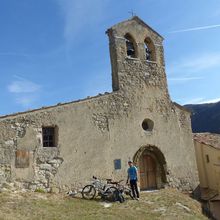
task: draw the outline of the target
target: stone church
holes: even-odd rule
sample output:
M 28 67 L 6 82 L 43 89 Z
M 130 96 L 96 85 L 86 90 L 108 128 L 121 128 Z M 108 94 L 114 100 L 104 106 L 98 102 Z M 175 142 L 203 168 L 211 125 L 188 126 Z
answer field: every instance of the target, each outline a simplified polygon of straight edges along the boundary
M 112 92 L 85 99 L 15 114 L 0 117 L 0 183 L 7 182 L 16 182 L 27 188 L 34 190 L 38 188 L 42 188 L 48 191 L 53 187 L 57 187 L 62 190 L 83 185 L 95 175 L 101 178 L 126 179 L 127 173 L 127 161 L 132 159 L 138 168 L 140 189 L 146 189 L 161 188 L 167 185 L 187 190 L 194 189 L 198 183 L 197 172 L 191 126 L 190 112 L 178 104 L 171 101 L 168 91 L 165 69 L 163 45 L 163 37 L 136 16 L 130 19 L 117 24 L 107 30 L 109 41 L 110 55 L 112 70 Z

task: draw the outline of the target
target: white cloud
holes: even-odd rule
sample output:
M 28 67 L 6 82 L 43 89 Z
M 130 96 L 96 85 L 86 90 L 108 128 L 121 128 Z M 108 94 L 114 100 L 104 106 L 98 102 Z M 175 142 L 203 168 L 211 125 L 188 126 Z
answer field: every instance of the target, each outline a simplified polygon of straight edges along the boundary
M 58 3 L 61 9 L 65 24 L 64 29 L 64 37 L 68 45 L 71 45 L 79 34 L 83 31 L 88 29 L 95 28 L 105 16 L 105 10 L 109 1 L 110 0 L 92 0 L 94 1 L 88 0 L 57 0 Z M 91 36 L 86 36 L 89 37 Z
M 203 97 L 204 98 L 198 97 L 200 98 L 195 98 L 188 100 L 183 103 L 184 105 L 187 104 L 203 104 L 207 103 L 207 104 L 211 103 L 215 103 L 220 101 L 220 98 L 208 99 L 207 99 Z
M 217 25 L 212 25 L 204 26 L 196 27 L 184 29 L 176 30 L 169 32 L 170 33 L 178 33 L 187 32 L 196 31 L 208 29 L 219 28 L 220 26 L 220 24 L 215 24 Z
M 180 102 L 183 104 L 181 105 L 190 104 L 197 104 L 201 103 L 204 99 L 203 97 L 197 97 L 199 98 L 194 98 L 184 101 L 181 102 L 180 100 Z
M 16 103 L 17 103 L 23 106 L 24 107 L 28 107 L 33 103 L 34 99 L 33 97 L 23 96 L 18 96 L 20 97 L 16 97 Z
M 36 100 L 38 96 L 41 91 L 41 86 L 31 81 L 18 76 L 14 76 L 16 79 L 10 83 L 7 87 L 8 91 L 13 94 L 14 97 L 16 101 L 16 103 L 20 104 L 24 107 L 31 107 L 31 106 Z
M 168 81 L 174 83 L 183 83 L 194 80 L 200 80 L 205 78 L 203 77 L 181 77 L 179 78 L 168 78 Z
M 220 101 L 220 98 L 217 98 L 213 99 L 207 99 L 203 100 L 198 104 L 207 103 L 215 103 Z
M 172 64 L 170 64 L 168 68 L 168 72 L 169 74 L 173 74 L 175 73 L 177 74 L 181 72 L 182 73 L 189 74 L 194 73 L 213 68 L 220 67 L 220 53 L 207 53 L 205 54 L 190 56 L 184 59 L 177 61 Z
M 31 93 L 36 92 L 40 90 L 41 86 L 35 83 L 28 80 L 22 78 L 18 78 L 17 80 L 11 82 L 8 86 L 8 88 L 9 92 L 14 93 Z

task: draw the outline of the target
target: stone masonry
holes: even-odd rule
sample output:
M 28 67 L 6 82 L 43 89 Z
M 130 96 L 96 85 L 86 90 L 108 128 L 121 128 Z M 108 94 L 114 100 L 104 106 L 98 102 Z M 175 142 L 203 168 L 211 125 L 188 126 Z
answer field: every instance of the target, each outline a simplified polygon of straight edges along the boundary
M 172 102 L 169 96 L 165 71 L 162 37 L 136 16 L 131 19 L 120 23 L 107 30 L 109 39 L 112 73 L 113 93 L 101 95 L 87 99 L 0 117 L 0 184 L 15 182 L 28 189 L 35 190 L 40 188 L 49 191 L 54 189 L 65 190 L 82 186 L 94 175 L 103 178 L 126 179 L 127 161 L 131 159 L 140 160 L 138 152 L 140 148 L 146 153 L 151 150 L 152 157 L 157 161 L 156 186 L 158 188 L 168 185 L 185 190 L 192 190 L 198 185 L 198 181 L 194 150 L 192 138 L 190 113 L 178 104 Z M 42 128 L 47 126 L 55 128 L 56 147 L 43 147 L 43 141 Z M 134 40 L 136 57 L 129 57 L 127 54 L 125 34 L 130 34 Z M 150 39 L 155 57 L 154 61 L 146 60 L 144 44 L 146 38 Z M 152 121 L 152 130 L 143 129 L 143 123 L 145 119 Z M 121 167 L 117 170 L 114 164 L 114 160 L 120 160 Z

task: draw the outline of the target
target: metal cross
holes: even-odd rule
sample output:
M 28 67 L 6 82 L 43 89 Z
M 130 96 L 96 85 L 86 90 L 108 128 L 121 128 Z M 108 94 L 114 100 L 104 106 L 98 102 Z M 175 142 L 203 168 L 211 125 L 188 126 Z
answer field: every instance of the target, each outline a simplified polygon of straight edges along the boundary
M 135 14 L 133 10 L 132 10 L 127 13 L 131 14 L 132 17 L 136 15 Z

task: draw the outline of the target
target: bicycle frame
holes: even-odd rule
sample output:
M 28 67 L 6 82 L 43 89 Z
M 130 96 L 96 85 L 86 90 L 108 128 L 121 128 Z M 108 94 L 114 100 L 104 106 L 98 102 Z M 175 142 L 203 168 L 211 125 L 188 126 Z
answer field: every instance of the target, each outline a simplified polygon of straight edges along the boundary
M 94 181 L 90 184 L 94 186 L 98 193 L 98 194 L 103 195 L 104 195 L 104 193 L 113 185 L 110 185 L 106 183 L 104 183 L 99 179 L 95 177 L 93 177 Z

